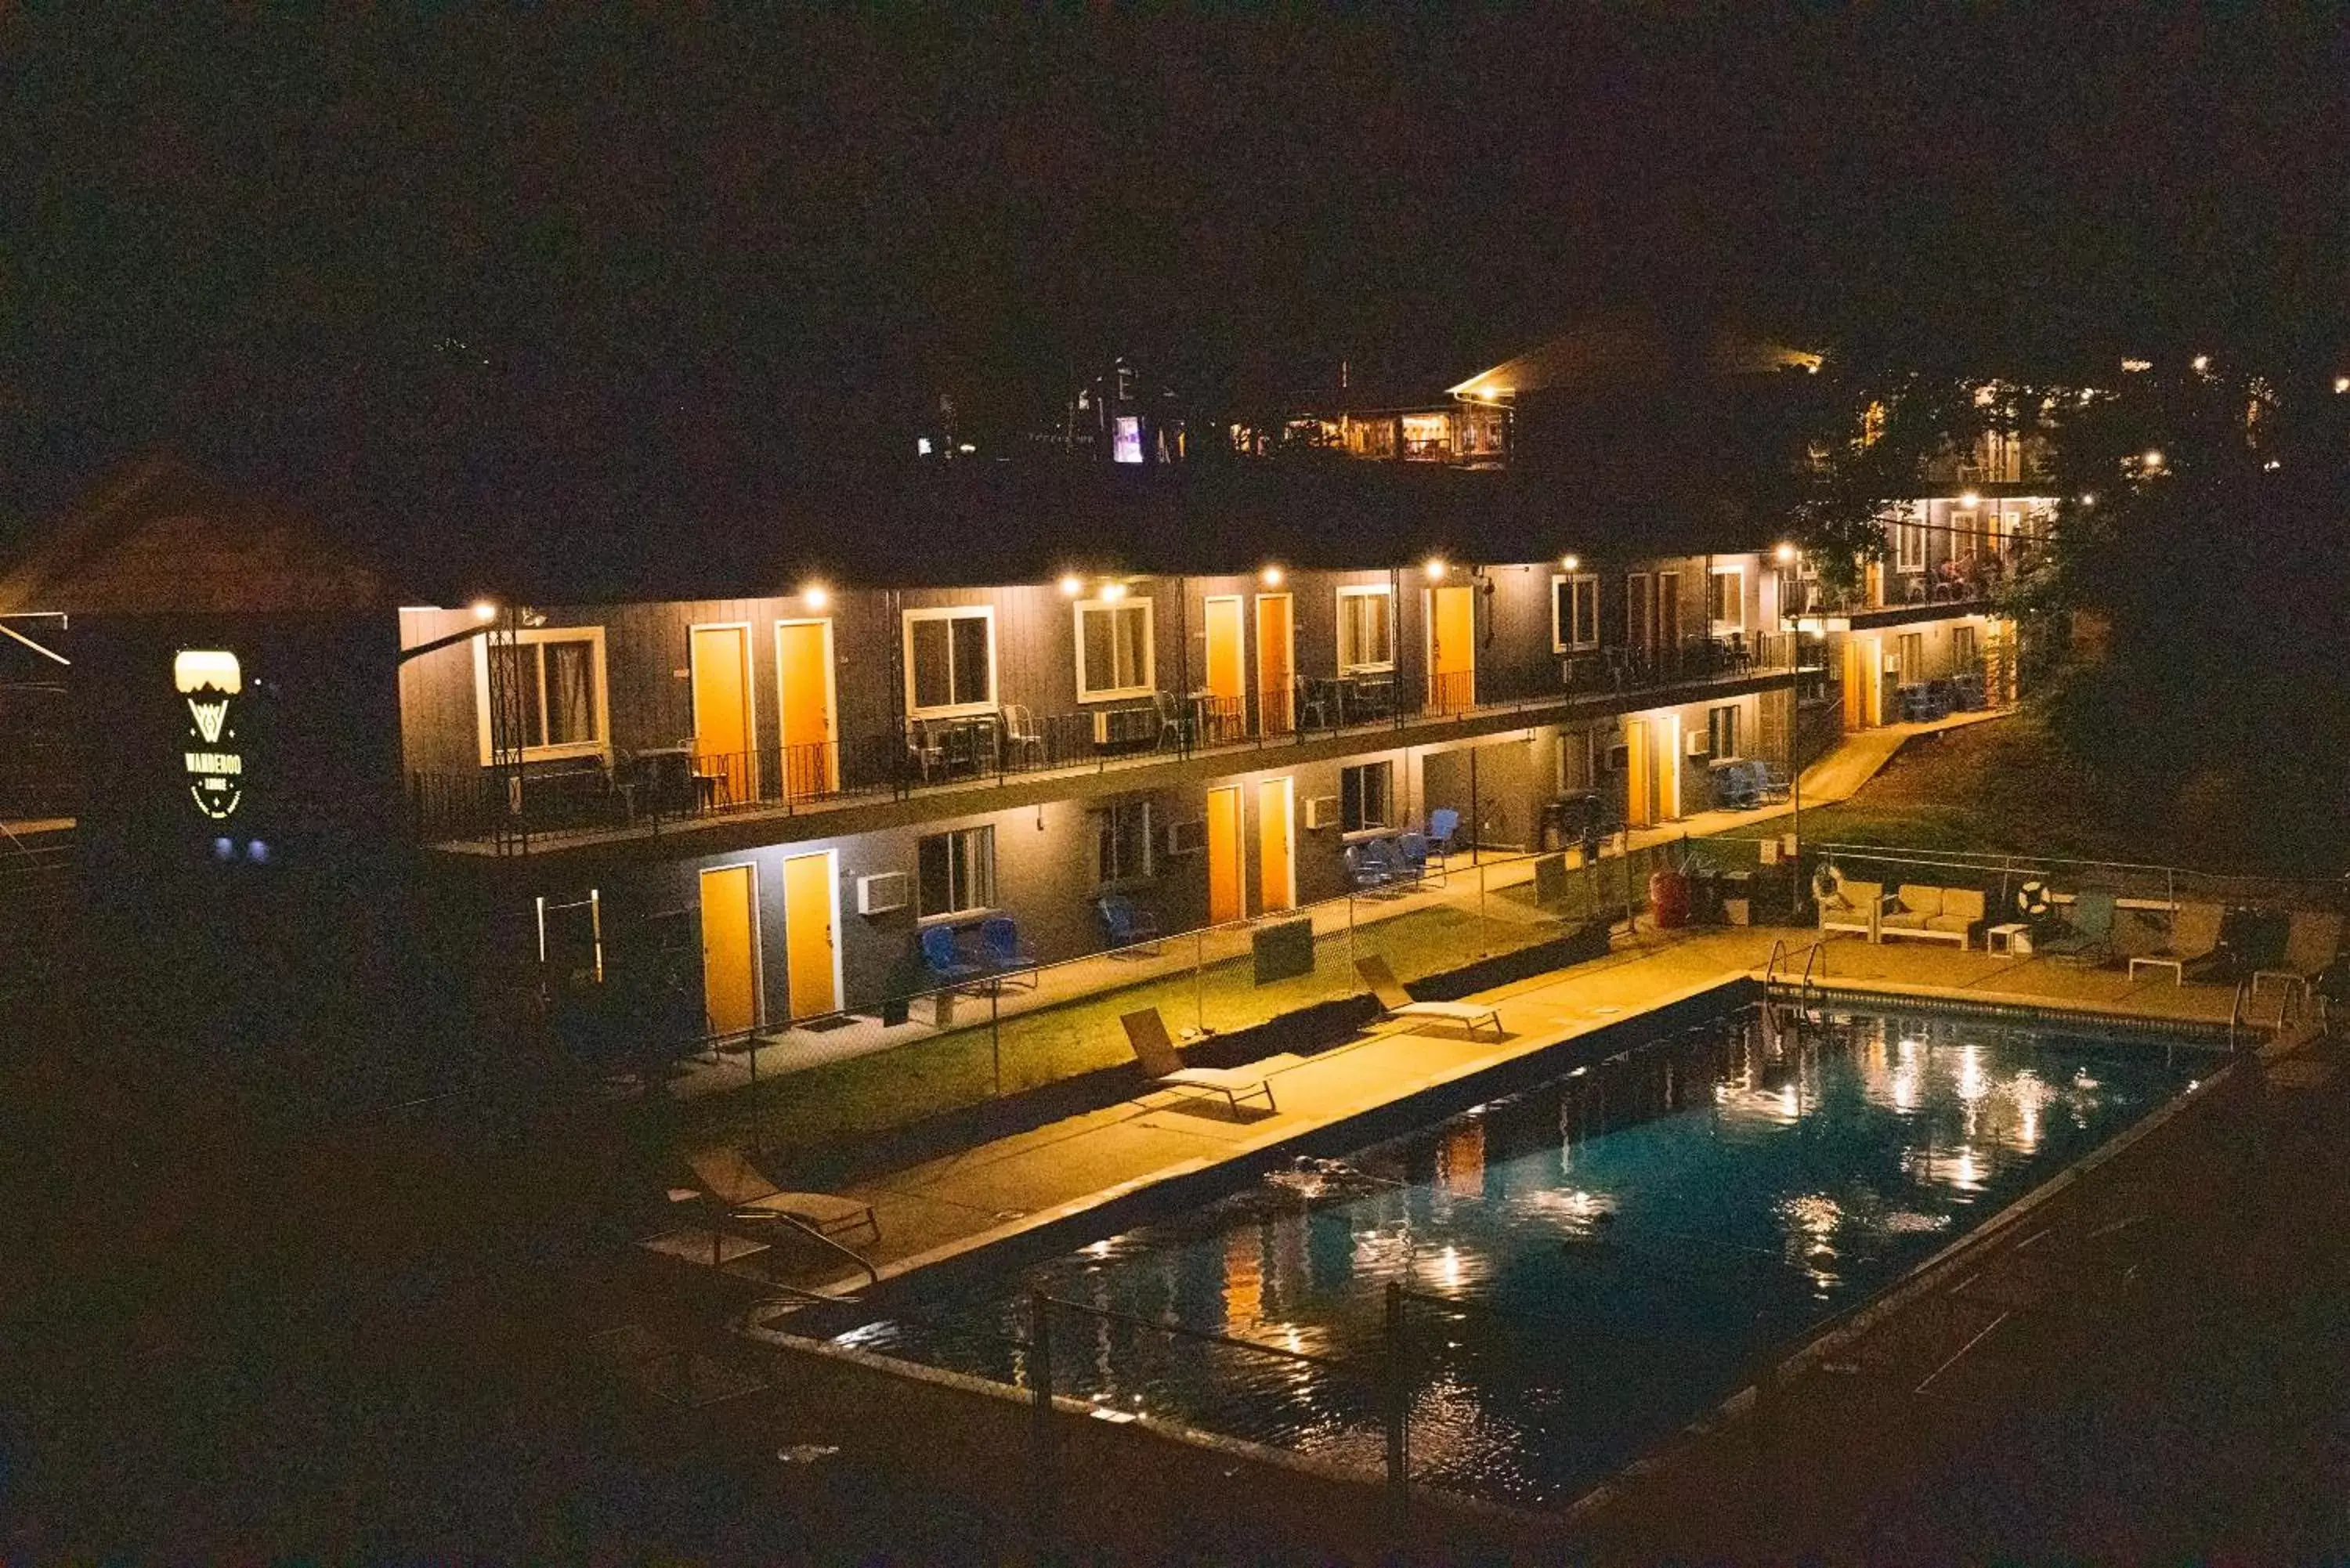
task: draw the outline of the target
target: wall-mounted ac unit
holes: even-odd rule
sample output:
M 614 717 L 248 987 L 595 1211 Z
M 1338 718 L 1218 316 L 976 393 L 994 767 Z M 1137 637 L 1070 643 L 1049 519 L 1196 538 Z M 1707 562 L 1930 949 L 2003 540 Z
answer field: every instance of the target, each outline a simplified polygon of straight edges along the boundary
M 862 877 L 858 879 L 858 910 L 862 915 L 875 915 L 899 910 L 907 907 L 910 899 L 910 877 L 906 872 L 897 871 Z
M 1195 821 L 1170 823 L 1165 829 L 1166 851 L 1170 857 L 1199 853 L 1205 849 L 1205 821 Z
M 1628 768 L 1629 749 L 1627 743 L 1619 742 L 1608 745 L 1606 752 L 1605 765 L 1608 772 L 1622 772 Z
M 1707 732 L 1692 731 L 1687 737 L 1686 753 L 1691 758 L 1711 756 L 1711 734 Z
M 1320 829 L 1335 825 L 1339 818 L 1339 805 L 1337 796 L 1308 796 L 1305 804 L 1305 825 L 1307 829 Z

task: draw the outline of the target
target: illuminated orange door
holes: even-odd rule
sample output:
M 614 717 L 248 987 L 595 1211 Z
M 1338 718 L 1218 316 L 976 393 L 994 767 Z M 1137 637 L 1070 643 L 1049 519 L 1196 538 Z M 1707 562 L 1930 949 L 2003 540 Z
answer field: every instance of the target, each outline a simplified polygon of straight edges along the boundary
M 776 628 L 781 743 L 785 784 L 794 797 L 833 793 L 839 785 L 829 619 L 779 622 Z
M 1206 834 L 1209 887 L 1209 919 L 1212 925 L 1241 919 L 1244 916 L 1242 823 L 1242 793 L 1238 785 L 1211 789 L 1207 794 Z
M 1237 596 L 1207 598 L 1205 605 L 1207 689 L 1212 701 L 1210 715 L 1210 738 L 1217 740 L 1236 739 L 1245 732 L 1246 696 L 1245 653 L 1242 599 Z
M 700 877 L 702 937 L 706 1028 L 712 1035 L 735 1034 L 750 1030 L 757 1023 L 757 952 L 754 868 L 747 864 L 704 870 Z
M 1656 773 L 1658 803 L 1657 813 L 1660 820 L 1675 820 L 1681 815 L 1680 793 L 1682 725 L 1679 713 L 1661 717 L 1656 723 L 1657 745 Z
M 1654 763 L 1650 724 L 1646 720 L 1633 719 L 1626 721 L 1625 729 L 1627 771 L 1627 825 L 1635 827 L 1651 826 L 1655 821 L 1654 791 Z
M 1430 646 L 1430 703 L 1440 711 L 1453 711 L 1469 706 L 1473 701 L 1474 673 L 1474 589 L 1466 586 L 1432 588 Z
M 1291 595 L 1259 595 L 1256 600 L 1257 669 L 1262 733 L 1269 736 L 1287 734 L 1294 730 L 1294 643 Z
M 1286 910 L 1296 902 L 1293 827 L 1294 789 L 1291 778 L 1263 781 L 1258 787 L 1260 907 L 1262 911 Z
M 717 787 L 730 801 L 752 798 L 752 734 L 747 628 L 735 626 L 693 628 L 691 658 L 697 772 L 719 780 Z
M 1844 643 L 1842 706 L 1844 728 L 1848 732 L 1865 727 L 1866 700 L 1863 684 L 1865 677 L 1860 639 L 1848 636 Z
M 837 981 L 836 887 L 831 851 L 788 857 L 783 865 L 786 955 L 791 1014 L 795 1019 L 816 1017 L 837 1012 L 840 1003 Z

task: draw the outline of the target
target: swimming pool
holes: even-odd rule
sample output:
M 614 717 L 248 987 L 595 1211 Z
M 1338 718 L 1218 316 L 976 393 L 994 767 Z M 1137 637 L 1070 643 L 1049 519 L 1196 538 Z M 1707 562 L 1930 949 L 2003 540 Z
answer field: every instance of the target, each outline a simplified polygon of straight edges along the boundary
M 1347 1156 L 1338 1167 L 1282 1168 L 1231 1196 L 1027 1266 L 1013 1263 L 913 1293 L 897 1315 L 837 1336 L 842 1343 L 1010 1382 L 1026 1382 L 1020 1337 L 1031 1288 L 1086 1308 L 1054 1309 L 1052 1371 L 1055 1392 L 1372 1469 L 1383 1456 L 1382 1348 L 1389 1282 L 1405 1286 L 1412 1479 L 1499 1502 L 1559 1507 L 1739 1387 L 1762 1357 L 1884 1285 L 2178 1093 L 2212 1064 L 2205 1053 L 1944 1016 L 1850 1015 L 1790 1033 L 1750 1009 Z M 1165 1322 L 1294 1354 L 1288 1358 L 1159 1331 L 1121 1318 Z

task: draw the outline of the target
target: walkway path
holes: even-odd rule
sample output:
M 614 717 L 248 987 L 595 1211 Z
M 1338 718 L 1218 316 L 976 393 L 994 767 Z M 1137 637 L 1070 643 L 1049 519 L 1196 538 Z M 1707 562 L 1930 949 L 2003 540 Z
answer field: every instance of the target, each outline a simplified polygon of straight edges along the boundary
M 848 1015 L 817 1028 L 789 1028 L 762 1035 L 754 1048 L 691 1060 L 669 1091 L 684 1101 L 748 1086 L 754 1082 L 936 1038 L 948 1028 L 986 1021 L 989 1001 L 973 995 L 952 998 L 943 1016 L 933 995 L 914 999 L 906 1022 L 885 1026 L 876 1016 Z M 1043 967 L 1032 987 L 1006 991 L 995 1001 L 1003 1017 L 1010 1018 L 1214 964 L 1235 962 L 1248 955 L 1257 921 L 1170 936 L 1149 955 L 1100 953 Z M 1313 921 L 1317 939 L 1448 905 L 1477 920 L 1551 920 L 1531 906 L 1485 896 L 1532 881 L 1535 856 L 1478 863 L 1455 856 L 1451 873 L 1401 896 L 1333 899 L 1294 912 Z M 1977 712 L 1853 733 L 1804 772 L 1801 794 L 1806 806 L 1841 802 L 1878 773 L 1910 738 L 2001 717 L 1997 712 Z M 1706 809 L 1659 826 L 1630 830 L 1621 842 L 1621 853 L 1746 828 L 1792 815 L 1792 803 L 1741 811 Z M 1477 957 L 1437 946 L 1417 963 L 1399 956 L 1390 961 L 1407 981 Z

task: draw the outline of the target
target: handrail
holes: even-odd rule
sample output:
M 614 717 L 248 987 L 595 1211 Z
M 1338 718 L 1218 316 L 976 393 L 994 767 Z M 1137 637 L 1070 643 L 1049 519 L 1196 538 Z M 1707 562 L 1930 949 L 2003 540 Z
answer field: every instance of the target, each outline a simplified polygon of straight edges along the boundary
M 2228 1037 L 2230 1053 L 2234 1054 L 2238 1049 L 2238 1027 L 2246 1018 L 2248 981 L 2239 978 L 2232 997 Z
M 848 1259 L 867 1274 L 869 1282 L 877 1287 L 880 1282 L 879 1273 L 874 1264 L 861 1254 L 791 1214 L 771 1210 L 757 1210 L 763 1220 L 769 1219 L 790 1227 L 808 1238 Z
M 1821 938 L 1814 941 L 1809 948 L 1800 982 L 1801 992 L 1807 994 L 1812 988 L 1814 961 L 1818 961 L 1820 976 L 1823 981 L 1829 975 L 1825 960 L 1826 938 Z
M 1774 940 L 1771 953 L 1766 964 L 1763 981 L 1766 989 L 1774 982 L 1777 965 L 1786 955 L 1786 939 L 1780 938 Z

